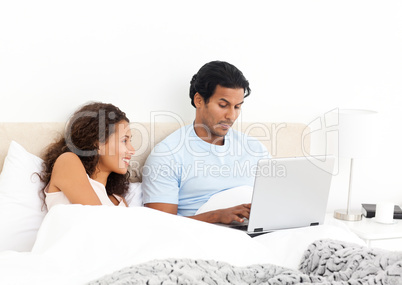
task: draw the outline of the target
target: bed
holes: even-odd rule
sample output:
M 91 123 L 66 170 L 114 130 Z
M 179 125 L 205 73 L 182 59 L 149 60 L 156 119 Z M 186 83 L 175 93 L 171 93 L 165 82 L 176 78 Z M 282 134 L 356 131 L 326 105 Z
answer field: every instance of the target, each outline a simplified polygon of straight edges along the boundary
M 368 249 L 362 240 L 341 224 L 332 222 L 317 226 L 279 231 L 252 238 L 240 231 L 172 215 L 142 207 L 141 200 L 141 168 L 147 156 L 154 145 L 180 126 L 176 123 L 132 123 L 136 155 L 131 163 L 131 174 L 130 192 L 127 198 L 130 208 L 100 206 L 60 205 L 47 212 L 38 194 L 41 183 L 33 173 L 40 171 L 42 149 L 63 131 L 64 123 L 0 123 L 0 284 L 301 284 L 402 284 L 402 253 L 376 249 Z M 239 123 L 236 128 L 260 138 L 274 157 L 300 156 L 308 153 L 310 144 L 309 129 L 303 124 L 281 123 Z

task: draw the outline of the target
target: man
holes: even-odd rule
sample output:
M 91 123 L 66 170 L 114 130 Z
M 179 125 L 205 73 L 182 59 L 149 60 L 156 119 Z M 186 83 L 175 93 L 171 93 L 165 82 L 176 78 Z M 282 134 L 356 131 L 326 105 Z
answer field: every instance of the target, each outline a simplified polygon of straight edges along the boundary
M 146 161 L 143 172 L 143 199 L 145 206 L 169 213 L 176 214 L 212 223 L 223 223 L 228 224 L 234 221 L 242 223 L 244 219 L 249 217 L 250 204 L 245 204 L 196 215 L 196 211 L 214 194 L 235 187 L 245 185 L 253 186 L 254 180 L 254 173 L 258 160 L 268 156 L 266 148 L 256 139 L 231 129 L 231 127 L 238 117 L 245 98 L 250 94 L 249 84 L 241 71 L 229 63 L 220 61 L 214 61 L 204 65 L 193 77 L 191 81 L 190 92 L 191 103 L 196 109 L 196 115 L 194 123 L 178 130 L 169 136 L 155 147 Z

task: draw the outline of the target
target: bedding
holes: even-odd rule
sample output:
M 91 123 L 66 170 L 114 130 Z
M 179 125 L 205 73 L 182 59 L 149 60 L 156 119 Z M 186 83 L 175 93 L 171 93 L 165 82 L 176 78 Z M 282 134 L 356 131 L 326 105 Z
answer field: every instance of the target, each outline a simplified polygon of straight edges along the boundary
M 320 226 L 296 229 L 288 232 L 289 239 L 283 239 L 287 231 L 272 233 L 253 238 L 240 231 L 169 214 L 143 207 L 133 207 L 129 208 L 101 206 L 59 205 L 52 208 L 46 216 L 38 232 L 37 238 L 31 252 L 4 251 L 0 253 L 0 284 L 84 284 L 127 267 L 157 260 L 177 259 L 208 260 L 218 261 L 239 267 L 267 264 L 272 264 L 294 270 L 298 270 L 298 265 L 303 256 L 307 244 L 314 242 L 318 238 L 324 239 L 333 237 L 335 232 L 344 241 L 355 242 L 361 245 L 365 244 L 353 234 L 345 229 L 333 226 Z M 304 236 L 302 243 L 297 242 L 299 236 Z M 282 250 L 279 255 L 278 248 Z
M 227 208 L 235 206 L 246 203 L 251 203 L 252 197 L 253 187 L 245 185 L 240 186 L 225 190 L 217 193 L 211 196 L 205 204 L 204 204 L 197 210 L 196 215 L 204 213 L 209 211 L 213 211 L 219 209 Z
M 125 268 L 116 272 L 89 283 L 87 285 L 128 284 L 262 284 L 279 284 L 283 285 L 304 284 L 352 285 L 356 284 L 380 284 L 385 285 L 402 284 L 402 252 L 392 252 L 376 249 L 370 249 L 358 245 L 332 240 L 320 240 L 311 244 L 306 250 L 300 263 L 299 270 L 290 269 L 271 264 L 255 265 L 244 267 L 237 267 L 224 262 L 209 260 L 177 259 L 157 260 Z
M 47 211 L 39 195 L 39 191 L 43 186 L 39 178 L 33 173 L 41 171 L 42 159 L 26 151 L 22 146 L 15 142 L 11 142 L 0 177 L 0 251 L 7 250 L 26 251 L 30 251 L 34 243 L 38 229 Z

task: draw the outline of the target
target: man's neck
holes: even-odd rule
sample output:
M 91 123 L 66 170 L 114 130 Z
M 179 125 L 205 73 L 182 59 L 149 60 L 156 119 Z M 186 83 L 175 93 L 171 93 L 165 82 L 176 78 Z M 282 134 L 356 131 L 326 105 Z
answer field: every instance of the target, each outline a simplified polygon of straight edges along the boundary
M 224 145 L 225 137 L 223 136 L 217 136 L 212 134 L 212 133 L 207 126 L 200 124 L 196 124 L 198 123 L 194 122 L 193 126 L 196 134 L 199 138 L 208 143 L 216 145 Z

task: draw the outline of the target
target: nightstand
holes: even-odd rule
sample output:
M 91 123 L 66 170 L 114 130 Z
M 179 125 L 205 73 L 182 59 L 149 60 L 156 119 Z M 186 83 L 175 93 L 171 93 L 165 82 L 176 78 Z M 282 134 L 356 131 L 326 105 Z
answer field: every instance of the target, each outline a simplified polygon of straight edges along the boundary
M 402 219 L 395 219 L 393 224 L 384 224 L 378 223 L 372 218 L 367 218 L 363 217 L 361 221 L 356 221 L 352 222 L 339 220 L 332 217 L 332 214 L 327 214 L 326 218 L 325 223 L 330 224 L 338 225 L 342 224 L 347 226 L 349 229 L 366 242 L 369 247 L 375 247 L 390 250 L 402 251 Z

